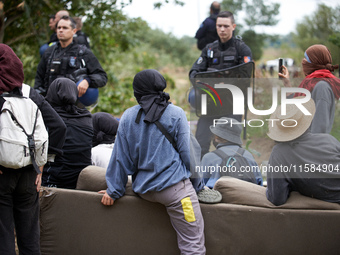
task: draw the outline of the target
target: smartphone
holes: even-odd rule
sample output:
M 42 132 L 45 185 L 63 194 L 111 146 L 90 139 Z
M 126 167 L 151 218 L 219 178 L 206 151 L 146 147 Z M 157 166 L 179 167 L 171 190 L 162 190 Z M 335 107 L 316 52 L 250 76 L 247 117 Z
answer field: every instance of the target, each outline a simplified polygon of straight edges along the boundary
M 282 71 L 283 59 L 281 58 L 279 58 L 279 62 L 278 71 L 280 73 L 282 73 Z

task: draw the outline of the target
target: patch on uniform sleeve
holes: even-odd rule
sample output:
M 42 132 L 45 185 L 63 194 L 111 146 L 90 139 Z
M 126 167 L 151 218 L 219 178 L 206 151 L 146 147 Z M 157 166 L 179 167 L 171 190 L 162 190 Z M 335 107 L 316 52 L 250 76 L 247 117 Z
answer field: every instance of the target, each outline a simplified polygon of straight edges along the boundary
M 247 63 L 251 61 L 251 57 L 249 56 L 244 56 L 244 63 Z
M 199 57 L 198 61 L 197 59 L 197 64 L 201 64 L 203 62 L 203 58 L 201 57 Z
M 185 197 L 187 198 L 183 198 L 181 201 L 184 214 L 185 220 L 190 223 L 190 222 L 194 222 L 196 221 L 194 211 L 190 197 Z

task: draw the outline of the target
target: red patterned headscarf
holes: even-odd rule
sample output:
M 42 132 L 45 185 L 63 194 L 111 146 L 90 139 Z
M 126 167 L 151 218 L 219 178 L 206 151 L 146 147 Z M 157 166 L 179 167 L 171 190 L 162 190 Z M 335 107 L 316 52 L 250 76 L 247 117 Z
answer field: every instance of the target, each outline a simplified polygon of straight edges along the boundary
M 309 47 L 305 52 L 305 57 L 302 62 L 303 71 L 306 76 L 299 86 L 300 88 L 304 88 L 312 92 L 316 84 L 321 80 L 323 80 L 330 84 L 335 97 L 338 100 L 340 97 L 340 79 L 334 76 L 331 72 L 340 67 L 337 65 L 332 65 L 332 59 L 331 54 L 327 47 L 321 44 L 317 44 Z M 295 97 L 304 95 L 301 93 L 296 93 Z
M 22 63 L 11 48 L 5 44 L 0 44 L 0 94 L 4 93 L 5 92 L 11 92 L 14 88 L 21 87 L 24 80 L 23 64 Z

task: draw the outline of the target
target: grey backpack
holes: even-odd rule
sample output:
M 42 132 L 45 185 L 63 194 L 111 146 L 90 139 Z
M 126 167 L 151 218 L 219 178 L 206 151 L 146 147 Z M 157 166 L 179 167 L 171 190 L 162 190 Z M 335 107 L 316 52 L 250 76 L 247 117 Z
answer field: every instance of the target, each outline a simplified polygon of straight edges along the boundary
M 220 164 L 221 170 L 223 167 L 226 171 L 221 171 L 221 176 L 228 176 L 232 177 L 257 184 L 257 182 L 254 173 L 250 171 L 243 171 L 242 169 L 247 169 L 249 170 L 249 164 L 247 160 L 243 155 L 245 151 L 246 150 L 240 147 L 234 155 L 229 156 L 225 153 L 222 150 L 218 149 L 212 152 L 219 156 L 221 159 L 222 157 L 222 163 Z M 246 168 L 241 168 L 241 166 L 243 166 Z

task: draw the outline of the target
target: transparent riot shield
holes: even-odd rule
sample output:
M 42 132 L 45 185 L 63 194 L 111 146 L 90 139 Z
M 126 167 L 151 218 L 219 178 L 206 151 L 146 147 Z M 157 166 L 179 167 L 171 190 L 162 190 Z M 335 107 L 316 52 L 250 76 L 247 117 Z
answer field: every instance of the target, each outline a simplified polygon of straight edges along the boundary
M 195 94 L 195 112 L 198 117 L 207 116 L 219 118 L 220 117 L 234 115 L 243 115 L 245 121 L 247 121 L 247 114 L 248 104 L 247 91 L 249 87 L 252 87 L 254 93 L 255 86 L 254 79 L 254 73 L 255 65 L 253 61 L 236 66 L 221 70 L 197 73 L 195 77 L 191 80 Z M 246 137 L 246 127 L 244 127 L 244 140 Z

